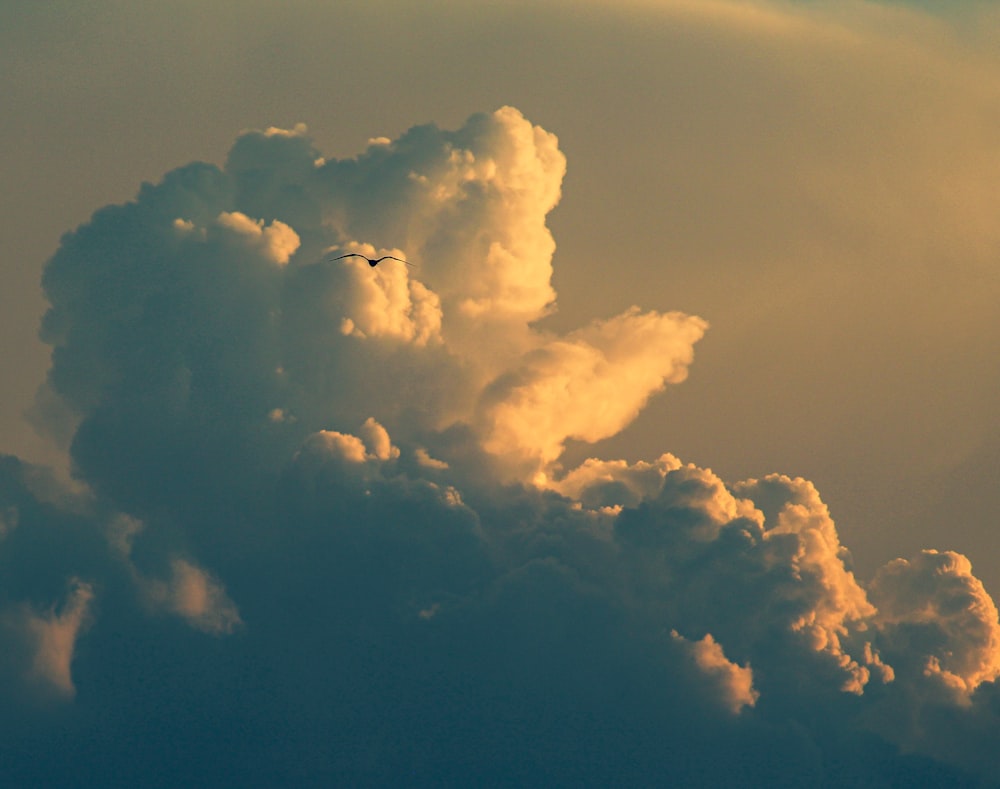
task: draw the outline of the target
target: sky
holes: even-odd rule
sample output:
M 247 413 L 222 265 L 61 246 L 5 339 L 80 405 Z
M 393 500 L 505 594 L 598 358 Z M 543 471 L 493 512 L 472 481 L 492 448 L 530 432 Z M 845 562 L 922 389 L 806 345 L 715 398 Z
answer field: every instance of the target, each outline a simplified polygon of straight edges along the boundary
M 1000 169 L 998 16 L 991 4 L 732 0 L 472 2 L 78 3 L 0 3 L 0 100 L 7 111 L 0 149 L 0 337 L 0 700 L 0 774 L 8 785 L 636 785 L 990 785 L 1000 773 L 998 555 L 1000 226 L 993 220 Z M 374 267 L 345 253 L 398 256 Z

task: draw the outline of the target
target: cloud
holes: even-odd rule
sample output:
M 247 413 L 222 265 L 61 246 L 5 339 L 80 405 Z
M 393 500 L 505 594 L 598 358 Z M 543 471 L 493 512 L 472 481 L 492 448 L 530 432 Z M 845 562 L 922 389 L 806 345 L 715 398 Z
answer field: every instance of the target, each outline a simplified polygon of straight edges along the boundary
M 195 628 L 209 634 L 220 635 L 232 633 L 242 624 L 237 608 L 218 581 L 204 570 L 183 559 L 175 558 L 170 563 L 170 578 L 167 582 L 137 578 L 140 587 L 155 607 L 161 607 L 183 618 Z
M 68 590 L 60 603 L 41 610 L 26 602 L 10 604 L 0 612 L 0 633 L 3 637 L 6 654 L 0 664 L 4 676 L 0 676 L 0 688 L 9 689 L 12 684 L 21 692 L 15 692 L 15 697 L 27 693 L 38 699 L 61 701 L 71 700 L 77 694 L 71 671 L 77 642 L 91 623 L 91 606 L 94 596 L 93 586 L 70 577 Z
M 344 292 L 343 315 L 340 328 L 342 334 L 362 339 L 384 337 L 421 345 L 431 342 L 440 343 L 442 315 L 438 296 L 418 281 L 410 282 L 404 265 L 395 266 L 390 262 L 372 271 L 366 262 L 353 258 L 340 262 L 348 271 L 347 282 L 339 286 Z M 362 254 L 377 255 L 373 247 L 362 245 Z M 396 257 L 402 253 L 398 250 L 394 250 Z
M 277 468 L 245 468 L 256 459 L 285 458 L 305 436 L 334 424 L 355 425 L 373 416 L 399 436 L 468 424 L 511 476 L 529 477 L 557 461 L 568 438 L 592 442 L 615 434 L 630 423 L 653 394 L 683 379 L 707 323 L 680 313 L 631 310 L 558 337 L 532 327 L 556 299 L 550 282 L 554 244 L 544 218 L 558 201 L 565 162 L 553 135 L 531 124 L 509 106 L 490 114 L 474 116 L 456 133 L 424 125 L 347 161 L 322 157 L 303 129 L 244 133 L 235 143 L 223 171 L 201 163 L 179 168 L 155 185 L 145 185 L 134 202 L 104 210 L 68 238 L 46 270 L 44 285 L 51 303 L 42 336 L 55 347 L 48 386 L 79 419 L 72 456 L 87 480 L 127 497 L 125 488 L 159 476 L 157 487 L 165 495 L 179 464 L 213 484 L 247 484 L 254 475 L 273 475 Z M 344 250 L 411 258 L 418 269 L 387 261 L 373 269 L 360 259 L 331 259 Z M 102 451 L 109 441 L 131 443 L 127 470 Z M 200 460 L 205 439 L 244 468 Z M 82 261 L 99 261 L 82 277 Z M 135 491 L 136 503 L 154 491 Z
M 887 658 L 903 670 L 912 673 L 915 683 L 922 677 L 941 685 L 963 703 L 983 682 L 993 682 L 1000 674 L 1000 627 L 996 605 L 979 580 L 972 573 L 971 563 L 964 555 L 949 551 L 926 550 L 909 560 L 897 559 L 880 568 L 871 585 L 871 595 L 878 608 L 877 622 Z
M 707 677 L 717 683 L 720 703 L 736 715 L 745 707 L 754 705 L 760 694 L 753 689 L 753 673 L 749 666 L 741 667 L 727 660 L 721 646 L 707 633 L 702 640 L 691 643 L 673 631 L 671 636 L 683 643 L 695 666 Z
M 259 251 L 277 265 L 285 265 L 299 246 L 299 238 L 289 226 L 277 220 L 264 228 L 263 219 L 255 222 L 239 212 L 223 212 L 216 218 L 216 226 L 237 236 L 247 245 Z
M 999 666 L 997 609 L 960 554 L 929 552 L 885 565 L 868 585 L 856 577 L 827 507 L 812 482 L 779 474 L 734 483 L 665 452 L 651 462 L 594 458 L 565 469 L 566 442 L 596 443 L 625 429 L 655 394 L 684 380 L 707 324 L 699 317 L 636 307 L 560 334 L 538 327 L 554 302 L 548 215 L 559 199 L 565 163 L 555 137 L 507 106 L 450 131 L 421 125 L 343 161 L 320 154 L 303 128 L 242 133 L 223 167 L 188 164 L 65 236 L 43 279 L 50 305 L 42 333 L 54 349 L 47 389 L 77 420 L 71 450 L 75 473 L 88 490 L 76 498 L 13 458 L 1 463 L 0 607 L 15 657 L 0 662 L 0 689 L 16 688 L 27 676 L 74 702 L 74 714 L 111 750 L 97 758 L 71 733 L 75 753 L 97 772 L 141 782 L 147 765 L 163 783 L 643 784 L 666 779 L 679 784 L 884 782 L 893 775 L 991 776 L 987 763 L 957 745 L 944 754 L 914 732 L 947 719 L 995 721 L 992 690 Z M 35 754 L 54 723 L 23 731 L 0 717 L 16 753 Z M 398 254 L 419 267 L 335 260 L 337 250 Z M 165 758 L 164 741 L 189 743 L 202 760 Z M 60 768 L 23 758 L 11 768 L 51 778 Z M 788 759 L 761 758 L 785 743 Z
M 647 592 L 663 597 L 663 610 L 681 633 L 710 633 L 734 653 L 758 666 L 761 692 L 782 695 L 787 691 L 768 685 L 773 679 L 787 686 L 790 671 L 798 684 L 863 694 L 874 669 L 883 681 L 888 677 L 863 635 L 875 610 L 863 589 L 845 565 L 846 551 L 842 548 L 826 508 L 809 482 L 777 475 L 728 486 L 712 472 L 689 464 L 668 470 L 658 490 L 637 506 L 623 509 L 616 519 L 615 530 L 635 567 L 637 583 L 651 585 Z M 784 663 L 794 653 L 793 666 Z
M 765 536 L 770 548 L 786 562 L 794 578 L 813 590 L 815 602 L 790 623 L 792 630 L 803 633 L 816 651 L 827 651 L 836 657 L 842 668 L 851 674 L 842 687 L 853 692 L 860 692 L 870 676 L 870 670 L 862 663 L 874 661 L 867 651 L 860 664 L 843 650 L 841 640 L 857 625 L 873 615 L 875 610 L 851 571 L 845 565 L 847 551 L 841 545 L 829 512 L 812 483 L 800 478 L 793 479 L 780 475 L 772 475 L 760 481 L 753 480 L 737 485 L 734 490 L 756 501 L 765 512 L 767 530 Z
M 42 685 L 59 696 L 71 697 L 77 692 L 71 677 L 71 665 L 77 640 L 88 623 L 89 606 L 93 597 L 93 588 L 87 584 L 74 581 L 58 613 L 54 610 L 39 613 L 27 608 L 21 609 L 15 628 L 21 630 L 31 655 L 30 664 L 27 674 L 28 680 Z
M 654 462 L 639 461 L 631 465 L 623 460 L 611 461 L 589 458 L 576 468 L 569 471 L 557 479 L 546 480 L 551 487 L 566 496 L 594 509 L 602 506 L 619 509 L 623 506 L 635 506 L 644 499 L 653 497 L 661 488 L 666 474 L 683 466 L 680 460 L 669 454 L 664 454 Z
M 598 321 L 563 338 L 553 340 L 527 354 L 520 366 L 492 381 L 481 400 L 478 420 L 485 437 L 484 447 L 499 456 L 523 456 L 544 468 L 559 458 L 569 437 L 592 443 L 617 434 L 636 417 L 651 395 L 663 389 L 665 384 L 683 381 L 693 357 L 693 346 L 706 329 L 705 321 L 676 313 L 643 313 L 635 306 L 622 315 L 607 321 Z

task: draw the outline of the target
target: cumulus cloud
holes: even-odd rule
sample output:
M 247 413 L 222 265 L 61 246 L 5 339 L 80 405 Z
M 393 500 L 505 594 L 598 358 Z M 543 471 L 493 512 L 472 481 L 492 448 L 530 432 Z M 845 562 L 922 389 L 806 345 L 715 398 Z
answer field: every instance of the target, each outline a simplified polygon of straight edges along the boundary
M 366 445 L 371 455 L 376 458 L 383 461 L 399 457 L 399 448 L 392 445 L 390 437 L 386 429 L 373 418 L 368 418 L 361 427 L 361 431 L 366 440 Z
M 901 671 L 913 673 L 915 682 L 921 675 L 953 692 L 958 700 L 967 702 L 970 694 L 984 682 L 993 682 L 1000 674 L 1000 627 L 996 605 L 979 580 L 972 573 L 971 563 L 964 555 L 949 551 L 926 550 L 909 560 L 897 559 L 880 568 L 871 585 L 871 596 L 878 609 L 876 621 L 887 658 Z
M 737 485 L 734 490 L 760 504 L 767 514 L 765 538 L 772 555 L 778 555 L 785 562 L 794 579 L 813 589 L 814 602 L 789 623 L 792 630 L 803 633 L 814 649 L 831 653 L 849 675 L 843 686 L 845 690 L 860 692 L 870 676 L 870 670 L 845 652 L 840 640 L 876 611 L 851 571 L 845 566 L 847 551 L 841 545 L 828 510 L 811 483 L 800 478 L 793 479 L 780 475 L 772 475 L 759 481 L 753 480 Z M 866 651 L 864 660 L 874 662 Z
M 170 578 L 167 582 L 138 578 L 140 586 L 155 606 L 163 608 L 181 617 L 197 629 L 210 634 L 219 635 L 231 633 L 242 624 L 237 607 L 228 596 L 219 581 L 204 570 L 183 559 L 175 558 L 170 563 Z
M 344 291 L 343 316 L 340 328 L 342 334 L 358 338 L 383 337 L 424 345 L 432 341 L 439 343 L 442 317 L 439 296 L 418 281 L 409 281 L 405 265 L 394 266 L 391 262 L 372 271 L 367 263 L 357 258 L 349 258 L 338 262 L 350 271 L 342 287 Z M 362 245 L 358 252 L 375 257 L 377 252 L 369 245 Z M 392 250 L 397 257 L 404 253 L 399 250 Z
M 216 218 L 214 226 L 237 237 L 245 244 L 278 265 L 286 264 L 299 245 L 299 237 L 287 224 L 276 220 L 265 228 L 263 220 L 254 221 L 240 212 L 223 212 Z
M 598 321 L 563 338 L 553 340 L 527 354 L 517 367 L 494 380 L 483 395 L 478 418 L 485 436 L 485 449 L 499 456 L 523 456 L 544 468 L 559 458 L 569 437 L 592 443 L 616 434 L 633 421 L 652 394 L 663 389 L 666 383 L 682 382 L 693 357 L 693 346 L 706 329 L 705 321 L 680 314 L 642 313 L 635 307 L 609 321 Z
M 89 624 L 90 606 L 94 596 L 93 588 L 88 584 L 72 578 L 70 588 L 61 604 L 46 611 L 40 611 L 23 604 L 6 613 L 3 629 L 8 650 L 21 650 L 24 663 L 20 668 L 24 680 L 43 694 L 70 700 L 76 693 L 71 671 L 77 640 Z
M 527 122 L 515 108 L 505 107 L 489 116 L 476 116 L 460 131 L 450 137 L 430 162 L 407 172 L 407 177 L 425 198 L 422 213 L 430 227 L 421 232 L 426 250 L 434 254 L 434 268 L 447 275 L 441 291 L 448 307 L 457 307 L 456 329 L 471 329 L 476 322 L 530 321 L 542 316 L 556 297 L 551 285 L 551 258 L 556 246 L 543 218 L 559 201 L 566 164 L 555 135 Z M 401 150 L 411 146 L 406 136 L 397 144 Z
M 670 472 L 679 469 L 682 465 L 681 461 L 672 455 L 666 453 L 653 462 L 639 461 L 631 465 L 623 460 L 603 460 L 596 458 L 589 458 L 581 465 L 556 479 L 546 480 L 549 486 L 566 496 L 595 509 L 602 506 L 619 509 L 623 506 L 635 506 L 644 499 L 653 497 L 662 487 L 665 476 Z
M 708 633 L 699 641 L 691 643 L 673 631 L 672 636 L 683 644 L 697 669 L 717 684 L 719 696 L 719 702 L 735 715 L 745 707 L 754 705 L 759 695 L 753 688 L 753 672 L 749 666 L 741 667 L 733 663 L 726 658 L 721 646 Z
M 565 161 L 553 136 L 509 107 L 473 117 L 456 133 L 429 126 L 413 128 L 398 140 L 371 146 L 358 158 L 340 161 L 320 156 L 301 126 L 289 132 L 247 132 L 236 141 L 223 170 L 200 164 L 185 166 L 141 190 L 134 203 L 104 210 L 68 238 L 46 270 L 45 288 L 51 303 L 42 334 L 55 350 L 48 386 L 81 421 L 73 443 L 74 460 L 90 481 L 125 492 L 131 477 L 174 476 L 178 459 L 195 469 L 204 438 L 243 462 L 284 456 L 309 433 L 374 417 L 401 436 L 465 425 L 511 477 L 528 478 L 556 462 L 568 438 L 592 442 L 616 434 L 631 422 L 654 393 L 683 380 L 707 323 L 695 316 L 634 309 L 558 337 L 532 327 L 556 300 L 551 284 L 553 241 L 544 217 L 558 203 Z M 111 437 L 132 443 L 130 469 L 117 468 L 101 449 Z M 346 251 L 411 258 L 416 269 L 388 260 L 373 269 L 359 258 L 332 259 Z M 220 485 L 220 474 L 247 481 L 257 468 L 230 475 L 229 463 L 196 471 Z M 78 269 L 83 260 L 97 261 L 84 278 Z
M 662 599 L 663 612 L 682 633 L 709 632 L 741 657 L 760 667 L 761 691 L 783 694 L 782 685 L 768 686 L 769 681 L 786 682 L 788 667 L 778 668 L 793 654 L 798 683 L 862 694 L 874 671 L 883 682 L 889 678 L 870 639 L 863 638 L 874 611 L 863 588 L 845 564 L 846 557 L 826 508 L 809 482 L 777 475 L 729 486 L 709 470 L 669 461 L 658 488 L 637 506 L 625 508 L 617 515 L 615 527 L 630 560 L 636 564 L 637 579 Z M 616 488 L 604 488 L 605 495 Z
M 71 677 L 70 668 L 77 639 L 86 624 L 89 605 L 93 597 L 93 589 L 85 583 L 74 583 L 59 613 L 53 611 L 45 615 L 26 613 L 24 625 L 30 639 L 34 641 L 34 654 L 31 671 L 32 678 L 47 683 L 59 693 L 71 696 L 75 691 Z
M 222 168 L 197 163 L 180 168 L 67 235 L 46 269 L 44 338 L 54 347 L 48 389 L 78 421 L 71 448 L 75 473 L 90 492 L 70 504 L 14 461 L 0 463 L 0 605 L 17 660 L 0 661 L 0 675 L 33 678 L 66 697 L 90 687 L 81 712 L 109 743 L 140 742 L 129 764 L 154 760 L 162 733 L 220 745 L 212 760 L 228 780 L 375 783 L 641 784 L 666 778 L 679 783 L 870 782 L 927 766 L 896 745 L 951 762 L 937 768 L 959 779 L 962 765 L 988 775 L 979 762 L 892 734 L 901 717 L 931 722 L 948 714 L 992 716 L 985 698 L 1000 670 L 997 610 L 963 556 L 930 552 L 886 565 L 867 586 L 855 576 L 827 506 L 809 480 L 776 474 L 735 483 L 666 453 L 651 462 L 592 458 L 572 469 L 561 465 L 567 441 L 595 442 L 622 431 L 658 391 L 684 380 L 707 322 L 695 316 L 635 308 L 558 335 L 535 324 L 552 308 L 552 237 L 544 220 L 559 199 L 565 163 L 555 137 L 508 107 L 469 119 L 457 132 L 422 125 L 342 161 L 320 154 L 303 128 L 242 133 Z M 170 763 L 159 777 L 170 784 L 205 782 L 196 765 Z M 778 771 L 758 756 L 782 736 L 797 756 Z M 415 267 L 335 259 L 342 250 L 406 257 Z M 140 686 L 141 698 L 121 715 L 107 713 Z M 235 743 L 221 743 L 217 728 L 240 733 Z M 15 570 L 34 562 L 45 571 L 34 576 Z M 276 720 L 290 736 L 275 744 Z

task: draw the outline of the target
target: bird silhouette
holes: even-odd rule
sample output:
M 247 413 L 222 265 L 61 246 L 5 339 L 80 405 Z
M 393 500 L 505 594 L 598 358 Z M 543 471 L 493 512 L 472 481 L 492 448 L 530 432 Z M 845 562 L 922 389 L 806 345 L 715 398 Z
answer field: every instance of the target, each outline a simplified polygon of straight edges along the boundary
M 332 260 L 338 260 L 350 257 L 360 257 L 367 261 L 370 266 L 374 267 L 383 260 L 390 259 L 400 262 L 412 267 L 416 267 L 407 261 L 394 256 L 388 255 L 383 256 L 376 259 L 372 259 L 359 253 L 349 253 L 330 259 Z

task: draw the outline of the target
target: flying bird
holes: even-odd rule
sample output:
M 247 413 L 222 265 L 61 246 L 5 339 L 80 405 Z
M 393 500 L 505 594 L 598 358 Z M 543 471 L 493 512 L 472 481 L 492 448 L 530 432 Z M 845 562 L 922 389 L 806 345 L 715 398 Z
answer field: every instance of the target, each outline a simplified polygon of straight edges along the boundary
M 374 267 L 383 260 L 390 259 L 400 262 L 412 267 L 416 267 L 407 261 L 394 256 L 388 255 L 383 256 L 376 259 L 372 259 L 359 253 L 349 253 L 330 259 L 332 260 L 338 260 L 350 257 L 360 257 L 367 261 L 370 266 Z

